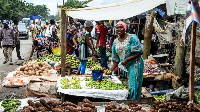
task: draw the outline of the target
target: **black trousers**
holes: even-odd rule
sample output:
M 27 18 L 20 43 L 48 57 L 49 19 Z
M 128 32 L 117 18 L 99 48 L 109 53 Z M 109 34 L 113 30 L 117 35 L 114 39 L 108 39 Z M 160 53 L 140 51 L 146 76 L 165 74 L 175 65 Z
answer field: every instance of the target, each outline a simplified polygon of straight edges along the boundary
M 107 63 L 106 50 L 106 46 L 99 46 L 100 55 L 101 59 L 101 66 L 107 68 L 109 67 L 107 67 Z
M 21 59 L 20 52 L 20 41 L 18 41 L 16 45 L 16 50 L 18 59 Z

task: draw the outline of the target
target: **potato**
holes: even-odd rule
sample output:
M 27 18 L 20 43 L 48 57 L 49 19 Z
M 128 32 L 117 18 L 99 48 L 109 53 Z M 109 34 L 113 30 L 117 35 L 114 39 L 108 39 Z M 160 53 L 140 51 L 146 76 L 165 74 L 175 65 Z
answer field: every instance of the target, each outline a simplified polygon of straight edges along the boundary
M 40 63 L 42 67 L 43 66 L 45 65 L 45 62 L 42 62 Z
M 22 72 L 25 74 L 28 72 L 26 71 Z
M 23 109 L 24 109 L 28 108 L 30 111 L 34 111 L 35 110 L 34 107 L 30 106 L 24 106 Z
M 85 112 L 92 112 L 93 110 L 92 109 L 88 107 L 86 107 L 82 108 L 82 111 Z
M 74 108 L 73 106 L 65 106 L 64 109 L 72 111 Z
M 44 106 L 49 109 L 50 107 L 46 102 L 44 99 L 40 99 L 40 103 Z
M 16 74 L 19 74 L 20 72 L 21 71 L 16 71 Z
M 55 106 L 55 108 L 59 108 L 62 109 L 62 105 L 59 105 Z
M 52 112 L 62 112 L 64 111 L 58 108 L 54 108 L 53 107 Z
M 20 69 L 20 71 L 24 71 L 24 70 L 26 67 L 27 66 L 22 66 Z
M 38 69 L 41 67 L 37 64 L 36 67 Z
M 38 111 L 43 111 L 41 112 L 47 111 L 47 108 L 45 107 L 39 107 L 35 110 Z
M 40 73 L 44 72 L 42 70 L 38 70 L 39 74 Z
M 22 111 L 25 112 L 32 112 L 27 108 L 26 108 Z
M 91 105 L 91 103 L 88 99 L 84 98 L 83 101 L 85 103 L 90 103 Z
M 44 71 L 45 69 L 45 67 L 42 67 L 41 70 Z
M 56 105 L 61 105 L 63 103 L 60 101 L 54 100 L 52 104 L 55 108 Z
M 24 71 L 28 71 L 29 70 L 28 67 L 25 67 Z
M 33 101 L 31 100 L 26 101 L 28 102 L 29 106 L 35 107 L 35 105 Z
M 37 73 L 34 75 L 38 76 L 41 74 Z
M 70 102 L 62 102 L 64 103 L 61 105 L 65 106 L 72 106 L 76 108 L 77 106 L 77 105 Z
M 81 107 L 86 107 L 95 108 L 95 106 L 89 103 L 85 103 L 81 105 L 83 106 Z
M 36 102 L 35 105 L 35 107 L 39 108 L 37 107 L 43 107 L 43 106 L 40 102 Z
M 28 72 L 28 73 L 31 77 L 33 74 L 33 72 Z

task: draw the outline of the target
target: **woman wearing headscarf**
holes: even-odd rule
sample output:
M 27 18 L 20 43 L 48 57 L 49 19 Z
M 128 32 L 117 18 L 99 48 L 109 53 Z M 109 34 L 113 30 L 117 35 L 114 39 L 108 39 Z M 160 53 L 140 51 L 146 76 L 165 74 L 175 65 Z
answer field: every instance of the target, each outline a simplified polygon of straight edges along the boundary
M 113 43 L 112 50 L 112 58 L 113 64 L 111 68 L 111 72 L 112 71 L 117 67 L 119 63 L 125 67 L 127 69 L 129 78 L 128 85 L 129 83 L 129 90 L 130 92 L 129 99 L 140 99 L 142 85 L 143 79 L 143 72 L 144 64 L 142 56 L 143 51 L 142 51 L 138 37 L 134 34 L 129 34 L 125 32 L 127 30 L 127 26 L 123 21 L 119 21 L 116 26 L 116 31 L 118 36 Z

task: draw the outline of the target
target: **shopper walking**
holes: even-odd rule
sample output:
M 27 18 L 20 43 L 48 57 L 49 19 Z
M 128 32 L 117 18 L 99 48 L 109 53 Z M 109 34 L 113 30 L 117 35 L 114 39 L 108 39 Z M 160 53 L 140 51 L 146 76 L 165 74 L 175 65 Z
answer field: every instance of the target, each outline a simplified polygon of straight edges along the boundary
M 17 24 L 18 26 L 18 21 L 17 20 L 13 20 L 14 24 L 13 28 L 14 34 L 16 38 L 16 49 L 18 60 L 24 60 L 21 58 L 20 51 L 20 45 L 19 32 L 18 28 Z
M 134 34 L 128 34 L 125 32 L 127 28 L 126 24 L 124 22 L 120 21 L 119 21 L 116 26 L 116 30 L 117 34 L 119 37 L 116 39 L 115 40 L 112 47 L 112 58 L 113 64 L 111 68 L 111 71 L 113 71 L 118 64 L 119 63 L 120 63 L 127 69 L 129 78 L 128 84 L 129 82 L 129 90 L 130 92 L 129 99 L 140 99 L 141 93 L 142 84 L 143 80 L 143 72 L 144 64 L 142 56 L 143 51 L 142 51 L 138 37 Z
M 100 23 L 100 24 L 97 29 L 97 42 L 96 47 L 99 47 L 100 54 L 101 60 L 101 66 L 107 68 L 108 68 L 107 64 L 106 49 L 106 35 L 108 34 L 108 30 L 106 26 L 104 25 L 103 21 L 98 22 Z
M 36 39 L 37 39 L 37 37 L 39 33 L 38 29 L 39 29 L 38 25 L 36 24 L 35 20 L 33 20 L 33 24 L 30 25 L 31 36 L 33 41 Z
M 0 42 L 2 41 L 3 48 L 3 52 L 5 60 L 3 63 L 4 64 L 5 64 L 9 61 L 10 63 L 8 64 L 13 65 L 12 60 L 12 51 L 14 47 L 16 44 L 15 45 L 16 38 L 14 34 L 14 32 L 12 28 L 9 28 L 8 23 L 9 25 L 9 21 L 7 20 L 3 20 L 4 28 L 2 29 L 0 35 L 1 33 L 0 38 Z
M 92 22 L 87 20 L 88 21 L 85 21 L 84 25 L 85 29 L 81 32 L 78 32 L 80 33 L 74 35 L 73 40 L 73 41 L 75 45 L 75 49 L 77 57 L 81 62 L 80 66 L 78 68 L 77 75 L 81 74 L 85 74 L 85 71 L 87 63 L 87 59 L 89 55 L 89 47 L 92 51 L 93 55 L 96 55 L 96 53 L 93 48 L 90 42 L 89 38 L 91 34 L 90 34 L 93 28 L 93 24 Z

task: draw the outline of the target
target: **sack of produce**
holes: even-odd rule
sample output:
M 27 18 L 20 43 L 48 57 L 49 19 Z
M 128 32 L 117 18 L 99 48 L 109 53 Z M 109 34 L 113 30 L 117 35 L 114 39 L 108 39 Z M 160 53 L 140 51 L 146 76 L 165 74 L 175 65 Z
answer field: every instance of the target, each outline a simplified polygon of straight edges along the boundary
M 56 90 L 56 80 L 55 82 L 49 81 L 31 81 L 26 88 L 26 96 L 29 97 L 49 97 L 56 98 L 57 93 Z

